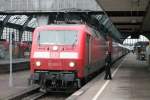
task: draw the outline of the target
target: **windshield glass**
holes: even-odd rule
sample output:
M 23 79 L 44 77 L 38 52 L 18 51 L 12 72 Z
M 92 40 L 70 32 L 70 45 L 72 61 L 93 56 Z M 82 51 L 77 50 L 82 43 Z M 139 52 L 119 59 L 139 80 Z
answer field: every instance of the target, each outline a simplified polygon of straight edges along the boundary
M 53 44 L 58 45 L 73 45 L 77 43 L 77 35 L 78 31 L 68 30 L 50 30 L 46 31 L 43 31 L 39 32 L 38 40 L 39 44 L 48 44 L 55 45 Z

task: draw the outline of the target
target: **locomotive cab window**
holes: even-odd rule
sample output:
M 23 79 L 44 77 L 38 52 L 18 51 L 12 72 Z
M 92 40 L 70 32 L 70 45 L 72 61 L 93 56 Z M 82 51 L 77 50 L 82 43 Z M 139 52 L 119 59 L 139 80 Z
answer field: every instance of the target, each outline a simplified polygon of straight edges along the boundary
M 78 31 L 70 30 L 46 30 L 48 31 L 43 31 L 39 32 L 38 41 L 39 44 L 44 44 L 59 45 L 73 45 L 77 44 L 78 40 L 78 36 L 77 38 L 78 34 Z

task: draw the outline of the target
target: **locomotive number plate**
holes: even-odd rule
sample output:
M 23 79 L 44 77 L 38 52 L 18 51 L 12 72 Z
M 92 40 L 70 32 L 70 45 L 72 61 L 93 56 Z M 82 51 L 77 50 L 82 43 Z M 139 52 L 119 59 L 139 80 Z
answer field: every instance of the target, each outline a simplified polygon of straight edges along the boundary
M 49 68 L 50 67 L 55 66 L 59 66 L 63 65 L 59 62 L 52 62 L 48 63 Z

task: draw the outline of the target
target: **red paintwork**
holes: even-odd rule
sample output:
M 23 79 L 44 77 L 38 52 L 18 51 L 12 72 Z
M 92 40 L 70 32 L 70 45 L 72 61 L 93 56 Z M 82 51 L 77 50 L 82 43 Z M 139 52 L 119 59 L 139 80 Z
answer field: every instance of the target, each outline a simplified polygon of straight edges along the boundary
M 50 25 L 52 26 L 45 25 L 47 26 L 43 26 L 36 28 L 33 34 L 33 37 L 32 46 L 30 59 L 31 63 L 31 70 L 32 74 L 35 70 L 46 70 L 51 71 L 51 70 L 70 71 L 76 71 L 77 73 L 77 77 L 80 78 L 84 78 L 86 74 L 87 75 L 90 74 L 97 70 L 104 65 L 96 67 L 97 66 L 90 66 L 92 70 L 88 72 L 85 72 L 86 68 L 86 65 L 88 65 L 88 56 L 90 57 L 91 61 L 90 63 L 93 64 L 97 62 L 102 60 L 102 62 L 104 62 L 105 56 L 106 45 L 106 41 L 101 37 L 98 38 L 98 37 L 93 36 L 91 32 L 92 32 L 91 28 L 85 25 L 69 25 L 71 26 L 65 25 Z M 58 46 L 58 50 L 57 51 L 53 51 L 52 48 L 53 45 L 41 45 L 39 48 L 39 45 L 37 43 L 37 39 L 38 35 L 36 34 L 40 31 L 44 31 L 42 30 L 78 30 L 79 32 L 78 39 L 78 43 L 77 45 L 73 47 L 70 45 L 56 45 Z M 80 56 L 76 59 L 65 59 L 59 58 L 59 55 L 61 51 L 66 52 L 77 52 L 79 55 Z M 42 58 L 38 59 L 33 57 L 34 52 L 38 52 L 46 52 L 55 53 L 55 55 L 58 55 L 54 58 Z M 90 35 L 91 39 L 90 46 L 89 48 L 91 49 L 91 57 L 89 56 L 88 51 L 89 51 L 87 47 L 86 46 L 86 38 L 87 34 Z M 74 68 L 70 68 L 68 64 L 71 60 L 72 61 L 76 62 L 76 66 Z M 37 68 L 35 65 L 36 60 L 37 61 L 41 61 L 42 63 L 42 65 L 41 66 Z M 50 49 L 47 49 L 48 48 Z

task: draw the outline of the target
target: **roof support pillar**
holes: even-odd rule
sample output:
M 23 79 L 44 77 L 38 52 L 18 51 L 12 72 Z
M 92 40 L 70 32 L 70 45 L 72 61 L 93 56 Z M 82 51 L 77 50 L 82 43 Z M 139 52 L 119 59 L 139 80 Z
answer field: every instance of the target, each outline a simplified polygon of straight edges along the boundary
M 2 25 L 0 29 L 0 39 L 2 37 L 4 28 L 6 25 L 11 16 L 12 15 L 9 15 L 5 17 L 2 23 Z
M 146 12 L 144 19 L 143 17 L 143 22 L 141 27 L 143 31 L 150 31 L 150 25 L 149 21 L 150 15 L 150 0 L 148 4 L 148 5 L 146 9 L 147 9 Z
M 22 38 L 22 37 L 24 30 L 20 29 L 19 32 L 19 42 L 21 42 Z
M 2 25 L 0 28 L 0 38 L 1 40 L 2 36 L 4 28 Z

